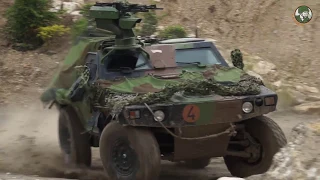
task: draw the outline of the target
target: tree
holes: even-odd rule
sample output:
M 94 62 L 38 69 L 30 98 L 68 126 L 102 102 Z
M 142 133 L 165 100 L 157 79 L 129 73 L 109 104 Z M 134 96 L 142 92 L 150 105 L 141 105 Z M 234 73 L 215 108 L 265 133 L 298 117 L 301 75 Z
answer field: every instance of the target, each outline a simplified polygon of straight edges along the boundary
M 50 12 L 50 0 L 15 0 L 14 4 L 8 9 L 6 13 L 7 23 L 5 28 L 11 40 L 18 43 L 30 44 L 34 46 L 38 46 L 42 44 L 43 40 L 37 36 L 39 28 L 47 26 L 53 23 L 58 20 L 58 16 L 54 12 Z

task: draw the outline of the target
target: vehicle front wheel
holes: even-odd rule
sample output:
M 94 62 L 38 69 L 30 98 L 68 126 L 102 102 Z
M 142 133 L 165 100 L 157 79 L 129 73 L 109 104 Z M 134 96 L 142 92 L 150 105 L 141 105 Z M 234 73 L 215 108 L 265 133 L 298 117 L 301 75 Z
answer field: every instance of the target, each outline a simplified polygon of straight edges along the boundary
M 133 180 L 131 179 L 140 180 L 154 180 L 158 179 L 160 172 L 161 160 L 159 147 L 157 142 L 155 138 L 151 132 L 147 130 L 143 129 L 139 129 L 132 127 L 125 127 L 116 122 L 110 122 L 104 129 L 101 135 L 100 142 L 100 156 L 106 173 L 109 179 L 116 180 Z
M 268 171 L 272 163 L 273 157 L 279 150 L 287 144 L 286 138 L 283 132 L 279 126 L 271 119 L 264 116 L 259 116 L 261 117 L 254 118 L 244 121 L 245 130 L 252 139 L 248 141 L 253 141 L 248 146 L 236 149 L 252 154 L 251 158 L 244 158 L 232 156 L 228 156 L 224 157 L 225 163 L 228 168 L 230 172 L 233 176 L 242 177 L 247 177 L 253 175 L 265 173 L 267 171 Z
M 78 166 L 84 166 L 88 167 L 91 166 L 91 158 L 92 160 L 91 147 L 89 138 L 89 134 L 83 133 L 85 130 L 80 121 L 77 115 L 71 107 L 61 108 L 60 111 L 58 123 L 58 130 L 60 147 L 64 156 L 66 164 L 71 167 Z

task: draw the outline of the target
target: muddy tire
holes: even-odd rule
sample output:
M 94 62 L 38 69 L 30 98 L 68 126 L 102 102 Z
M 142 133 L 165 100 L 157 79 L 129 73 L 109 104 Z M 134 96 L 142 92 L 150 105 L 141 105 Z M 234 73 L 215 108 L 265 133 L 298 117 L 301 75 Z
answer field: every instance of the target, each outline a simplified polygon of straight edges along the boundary
M 261 116 L 256 118 L 251 119 L 244 122 L 247 131 L 253 138 L 259 142 L 262 148 L 261 153 L 259 160 L 253 163 L 248 163 L 247 159 L 232 156 L 228 156 L 224 157 L 225 163 L 228 168 L 230 172 L 233 176 L 242 177 L 247 177 L 252 175 L 265 173 L 270 167 L 272 163 L 273 157 L 280 149 L 280 148 L 284 147 L 287 143 L 286 137 L 281 129 L 273 120 L 265 116 Z
M 208 166 L 210 163 L 211 158 L 204 158 L 200 159 L 196 159 L 188 160 L 184 161 L 186 167 L 193 169 L 202 169 Z
M 134 127 L 125 127 L 121 125 L 116 122 L 110 122 L 104 129 L 101 135 L 100 142 L 100 156 L 106 173 L 109 179 L 116 180 L 133 180 L 131 179 L 140 180 L 155 180 L 159 178 L 160 172 L 161 160 L 159 147 L 157 142 L 155 138 L 151 132 L 147 130 L 132 128 Z
M 77 115 L 71 107 L 67 107 L 60 110 L 58 125 L 58 130 L 60 147 L 63 155 L 65 159 L 66 164 L 71 167 L 87 167 L 91 166 L 92 155 L 91 152 L 91 147 L 88 133 L 83 133 L 85 130 L 80 121 Z

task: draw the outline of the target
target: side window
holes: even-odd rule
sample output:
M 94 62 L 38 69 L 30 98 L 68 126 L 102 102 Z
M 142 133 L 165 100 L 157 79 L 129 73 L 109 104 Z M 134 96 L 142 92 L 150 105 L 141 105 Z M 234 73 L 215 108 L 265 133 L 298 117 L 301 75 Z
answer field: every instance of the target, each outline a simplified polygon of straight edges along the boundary
M 141 53 L 140 53 L 136 66 L 136 68 L 134 69 L 139 70 L 152 69 L 152 68 L 150 64 L 143 54 Z

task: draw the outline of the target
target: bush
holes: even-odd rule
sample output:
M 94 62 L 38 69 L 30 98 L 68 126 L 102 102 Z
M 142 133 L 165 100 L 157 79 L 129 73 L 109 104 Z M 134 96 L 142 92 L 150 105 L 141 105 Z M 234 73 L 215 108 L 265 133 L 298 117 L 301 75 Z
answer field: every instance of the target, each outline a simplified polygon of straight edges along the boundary
M 156 14 L 154 12 L 150 11 L 151 12 L 144 13 L 143 16 L 142 26 L 140 30 L 139 31 L 139 35 L 144 36 L 149 36 L 155 33 L 156 31 L 157 26 L 158 22 Z
M 177 25 L 175 26 L 170 26 L 161 31 L 159 35 L 162 38 L 170 39 L 177 38 L 183 38 L 187 36 L 187 34 L 185 30 L 182 26 Z
M 83 17 L 84 18 L 81 18 L 74 23 L 71 30 L 72 38 L 74 39 L 78 36 L 82 35 L 87 29 L 89 23 L 88 19 Z
M 94 6 L 91 4 L 86 4 L 82 6 L 80 10 L 80 14 L 84 15 L 83 16 L 83 17 L 74 22 L 74 23 L 71 30 L 72 38 L 74 39 L 79 36 L 83 34 L 86 31 L 89 24 L 89 18 L 90 20 L 89 13 L 91 6 Z
M 61 36 L 69 32 L 70 28 L 68 28 L 63 25 L 53 25 L 51 26 L 41 27 L 39 28 L 39 32 L 37 36 L 41 38 L 43 41 L 47 42 L 51 40 L 56 36 Z
M 92 4 L 84 4 L 80 9 L 80 15 L 81 13 L 84 17 L 89 18 L 89 14 L 90 8 L 94 5 Z
M 30 44 L 34 46 L 40 46 L 43 42 L 41 38 L 37 36 L 39 28 L 50 25 L 59 19 L 55 13 L 49 11 L 50 7 L 50 1 L 46 0 L 15 0 L 14 4 L 10 7 L 6 13 L 7 22 L 6 27 L 6 31 L 9 35 L 10 39 L 17 43 Z

